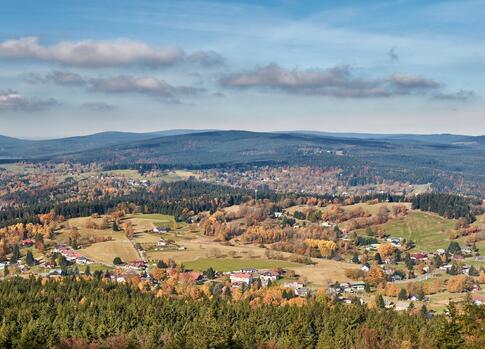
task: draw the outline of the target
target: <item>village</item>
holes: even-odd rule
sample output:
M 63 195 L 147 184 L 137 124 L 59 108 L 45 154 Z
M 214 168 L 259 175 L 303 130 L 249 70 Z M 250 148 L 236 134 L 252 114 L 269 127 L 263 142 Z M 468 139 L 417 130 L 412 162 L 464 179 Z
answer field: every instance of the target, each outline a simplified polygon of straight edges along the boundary
M 434 299 L 444 291 L 452 297 L 469 293 L 476 304 L 482 304 L 485 298 L 480 285 L 485 282 L 485 274 L 479 269 L 484 257 L 480 256 L 475 246 L 462 245 L 452 240 L 447 247 L 429 251 L 417 250 L 415 241 L 391 235 L 381 229 L 377 234 L 368 230 L 363 234 L 356 235 L 342 224 L 338 225 L 334 220 L 323 217 L 316 222 L 325 231 L 339 231 L 334 245 L 314 245 L 309 239 L 304 242 L 311 248 L 307 266 L 283 261 L 279 262 L 274 258 L 289 258 L 294 255 L 277 251 L 278 244 L 265 244 L 264 249 L 244 242 L 245 234 L 237 237 L 238 243 L 235 247 L 227 246 L 231 259 L 215 253 L 213 261 L 205 266 L 192 263 L 189 256 L 197 256 L 196 250 L 206 245 L 222 248 L 226 245 L 212 241 L 211 237 L 194 233 L 217 223 L 220 218 L 212 220 L 210 215 L 196 215 L 190 219 L 191 224 L 166 221 L 161 225 L 161 216 L 130 216 L 110 225 L 122 232 L 111 232 L 105 229 L 107 217 L 96 215 L 88 219 L 76 219 L 61 224 L 65 227 L 52 242 L 45 241 L 48 248 L 33 257 L 30 251 L 38 242 L 31 238 L 20 241 L 20 249 L 26 258 L 11 258 L 0 263 L 6 277 L 17 275 L 57 278 L 77 276 L 91 277 L 95 275 L 119 283 L 135 282 L 143 285 L 144 289 L 154 291 L 165 288 L 167 283 L 199 287 L 219 285 L 221 294 L 262 289 L 278 289 L 283 297 L 309 299 L 323 291 L 337 302 L 345 304 L 365 304 L 403 311 L 414 308 L 418 304 L 428 306 L 430 313 L 444 308 Z M 289 223 L 296 232 L 307 229 L 309 213 L 303 214 L 300 208 L 272 212 L 266 224 Z M 237 255 L 243 247 L 253 251 L 261 250 L 273 267 L 249 267 L 237 268 Z M 336 260 L 334 269 L 341 265 L 339 275 L 327 268 L 321 271 L 316 263 L 327 263 L 321 256 L 327 254 Z M 325 285 L 312 278 L 315 273 L 324 275 L 329 272 Z M 100 236 L 99 242 L 92 244 L 96 239 L 86 239 L 84 234 L 94 234 Z M 347 253 L 340 249 L 350 243 L 357 247 Z M 236 262 L 234 269 L 218 268 L 217 265 L 224 266 L 225 261 L 229 264 Z M 100 246 L 105 246 L 103 253 L 114 250 L 101 259 Z M 89 241 L 87 247 L 82 245 L 82 241 Z M 252 264 L 260 263 L 261 259 L 255 259 Z M 224 214 L 231 215 L 233 208 Z M 126 253 L 127 249 L 134 252 Z

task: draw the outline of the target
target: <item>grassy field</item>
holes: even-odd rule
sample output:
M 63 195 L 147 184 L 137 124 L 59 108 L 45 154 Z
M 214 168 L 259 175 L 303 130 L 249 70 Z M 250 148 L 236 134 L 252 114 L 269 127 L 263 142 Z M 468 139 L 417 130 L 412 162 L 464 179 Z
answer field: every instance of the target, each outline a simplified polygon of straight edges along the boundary
M 359 267 L 354 264 L 343 262 L 338 262 L 333 260 L 315 259 L 312 260 L 317 263 L 314 265 L 301 265 L 295 268 L 289 268 L 296 272 L 299 275 L 308 283 L 315 286 L 328 286 L 336 281 L 343 282 L 353 281 L 345 276 L 345 269 L 355 269 Z
M 226 269 L 240 269 L 243 267 L 266 268 L 270 267 L 270 263 L 278 263 L 279 266 L 287 265 L 288 269 L 293 270 L 305 280 L 309 283 L 315 286 L 325 286 L 335 281 L 349 281 L 345 274 L 345 269 L 354 269 L 358 267 L 354 264 L 339 262 L 331 260 L 313 259 L 316 264 L 310 266 L 278 260 L 268 260 L 265 256 L 265 249 L 254 245 L 223 245 L 213 241 L 210 238 L 198 236 L 193 239 L 185 241 L 178 239 L 177 243 L 187 248 L 182 251 L 177 250 L 157 251 L 147 252 L 147 257 L 153 262 L 157 260 L 169 257 L 180 263 L 182 263 L 188 267 L 200 269 L 207 269 L 210 263 L 216 263 L 212 265 Z M 238 264 L 225 267 L 228 260 Z M 289 253 L 281 253 L 282 256 L 289 257 Z
M 111 264 L 115 257 L 121 257 L 123 261 L 129 261 L 139 259 L 138 253 L 126 236 L 124 232 L 115 232 L 111 229 L 90 229 L 86 228 L 86 222 L 92 218 L 89 217 L 83 217 L 79 218 L 73 218 L 68 221 L 70 228 L 62 230 L 56 238 L 57 241 L 63 243 L 67 243 L 68 239 L 68 234 L 72 227 L 77 227 L 79 234 L 83 237 L 94 237 L 98 236 L 111 237 L 112 241 L 101 242 L 93 244 L 85 248 L 80 249 L 79 253 L 91 259 L 102 263 Z M 101 218 L 91 220 L 99 224 Z
M 28 166 L 18 163 L 13 163 L 11 164 L 1 164 L 0 167 L 8 171 L 16 174 L 31 173 L 38 172 L 38 170 L 30 166 Z
M 192 176 L 197 177 L 198 175 L 190 171 L 180 170 L 171 171 L 155 177 L 147 177 L 141 174 L 136 170 L 124 169 L 126 170 L 116 170 L 97 172 L 87 172 L 80 175 L 73 176 L 77 179 L 86 178 L 93 176 L 97 176 L 102 173 L 107 175 L 119 177 L 123 177 L 135 180 L 145 180 L 156 181 L 173 182 L 185 180 Z
M 278 267 L 285 268 L 291 268 L 301 266 L 299 264 L 286 261 L 262 259 L 247 259 L 225 258 L 217 259 L 219 258 L 204 258 L 189 262 L 184 264 L 186 268 L 201 271 L 207 270 L 210 267 L 217 271 L 225 272 L 230 271 L 234 271 L 242 269 L 269 269 Z
M 454 220 L 446 219 L 433 214 L 423 212 L 411 211 L 405 218 L 393 219 L 381 226 L 386 232 L 392 236 L 400 237 L 413 240 L 416 244 L 416 250 L 433 251 L 439 248 L 446 248 L 450 241 L 448 237 L 455 223 Z
M 159 226 L 171 228 L 169 229 L 174 230 L 182 229 L 188 225 L 184 222 L 176 222 L 174 217 L 169 215 L 159 214 L 137 214 L 133 215 L 129 215 L 124 219 L 129 220 L 133 223 L 134 228 L 136 232 L 152 231 L 155 227 Z
M 484 256 L 485 254 L 485 241 L 481 241 L 476 244 L 476 245 L 478 248 L 481 256 Z
M 385 202 L 383 203 L 371 204 L 363 203 L 359 203 L 340 207 L 345 211 L 352 210 L 357 208 L 361 208 L 365 211 L 371 214 L 376 214 L 382 206 L 384 206 L 390 209 L 393 206 L 400 205 L 404 205 L 411 209 L 411 203 L 389 203 Z M 311 207 L 307 205 L 296 205 L 298 206 L 293 206 L 286 209 L 285 208 L 285 212 L 292 214 L 296 211 L 305 211 Z M 327 205 L 329 206 L 319 208 L 314 207 L 324 213 L 332 209 L 335 205 Z
M 119 240 L 117 241 L 110 241 L 97 243 L 87 247 L 79 250 L 79 253 L 89 258 L 103 263 L 112 264 L 114 257 L 120 257 L 124 262 L 129 261 L 138 260 L 139 256 L 137 252 L 130 241 L 127 239 L 124 241 Z

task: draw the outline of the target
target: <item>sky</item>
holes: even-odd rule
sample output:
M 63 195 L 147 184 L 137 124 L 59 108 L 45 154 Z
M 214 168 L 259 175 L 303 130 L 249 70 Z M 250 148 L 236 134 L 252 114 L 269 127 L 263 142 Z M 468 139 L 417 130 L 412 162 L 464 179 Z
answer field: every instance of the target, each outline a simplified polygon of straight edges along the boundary
M 346 0 L 328 1 L 271 0 L 261 1 L 209 1 L 90 0 L 76 1 L 0 0 L 0 134 L 25 138 L 48 138 L 87 134 L 109 130 L 140 132 L 174 129 L 240 129 L 260 131 L 309 130 L 340 132 L 485 134 L 485 0 L 428 1 L 416 0 L 357 1 Z

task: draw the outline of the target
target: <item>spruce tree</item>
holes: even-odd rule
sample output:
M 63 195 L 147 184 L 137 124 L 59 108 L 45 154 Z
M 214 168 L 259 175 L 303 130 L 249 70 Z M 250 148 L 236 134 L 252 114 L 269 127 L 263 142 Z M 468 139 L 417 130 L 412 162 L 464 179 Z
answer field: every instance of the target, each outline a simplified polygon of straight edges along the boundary
M 35 260 L 31 251 L 30 250 L 27 252 L 26 259 L 26 264 L 29 266 L 33 266 L 35 264 Z
M 12 256 L 10 262 L 13 264 L 17 263 L 21 256 L 20 255 L 20 250 L 18 245 L 17 244 L 13 246 Z
M 381 296 L 380 294 L 375 297 L 375 302 L 377 307 L 383 309 L 381 308 L 385 308 L 385 302 L 382 296 L 382 294 Z

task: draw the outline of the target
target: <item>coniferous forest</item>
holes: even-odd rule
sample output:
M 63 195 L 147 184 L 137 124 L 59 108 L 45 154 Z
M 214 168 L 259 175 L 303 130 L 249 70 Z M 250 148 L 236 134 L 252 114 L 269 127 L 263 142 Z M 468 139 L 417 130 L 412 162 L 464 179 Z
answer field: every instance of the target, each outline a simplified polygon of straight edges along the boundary
M 65 278 L 63 282 L 16 278 L 0 282 L 0 347 L 19 348 L 360 348 L 482 348 L 485 343 L 483 321 L 485 309 L 469 303 L 465 304 L 466 310 L 458 316 L 453 305 L 449 307 L 450 317 L 438 316 L 430 320 L 420 314 L 400 313 L 357 305 L 342 305 L 321 294 L 302 306 L 282 306 L 264 305 L 253 307 L 247 302 L 232 302 L 228 296 L 215 296 L 196 301 L 158 297 L 129 285 L 120 285 L 107 281 L 99 274 L 90 281 Z

